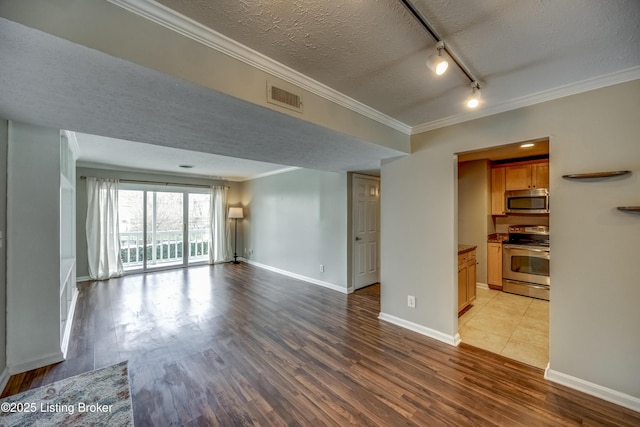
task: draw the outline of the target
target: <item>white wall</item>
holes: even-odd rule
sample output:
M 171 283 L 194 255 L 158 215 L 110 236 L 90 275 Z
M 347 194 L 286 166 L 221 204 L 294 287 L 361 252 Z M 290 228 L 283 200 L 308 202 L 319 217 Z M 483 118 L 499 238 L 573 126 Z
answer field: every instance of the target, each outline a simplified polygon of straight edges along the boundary
M 387 162 L 382 166 L 382 269 L 381 312 L 413 322 L 451 337 L 457 330 L 455 244 L 458 240 L 455 197 L 457 180 L 453 158 L 454 153 L 546 137 L 550 138 L 550 187 L 554 202 L 550 218 L 551 240 L 550 371 L 593 391 L 599 386 L 619 392 L 640 409 L 640 343 L 638 332 L 640 325 L 640 264 L 638 260 L 638 243 L 640 239 L 640 217 L 616 211 L 618 205 L 640 205 L 640 80 L 629 82 L 416 135 L 412 139 L 413 155 Z M 594 182 L 572 182 L 561 178 L 562 174 L 631 169 L 634 175 L 623 179 Z M 417 295 L 416 309 L 409 309 L 406 305 L 407 294 Z
M 6 239 L 7 229 L 6 225 L 7 199 L 7 159 L 8 137 L 8 121 L 0 118 L 0 231 L 1 235 L 0 244 L 0 307 L 6 307 L 6 290 L 7 286 L 6 279 Z M 8 381 L 8 372 L 5 371 L 7 365 L 6 360 L 6 309 L 0 313 L 0 387 L 4 387 L 6 379 Z
M 7 216 L 7 363 L 12 374 L 42 366 L 62 360 L 60 339 L 60 130 L 47 128 L 10 121 L 8 143 Z
M 245 255 L 249 260 L 318 281 L 346 291 L 349 281 L 347 277 L 347 174 L 302 169 L 244 182 L 243 202 L 246 217 L 242 222 L 246 235 L 244 244 L 246 250 L 253 250 Z M 320 272 L 320 264 L 325 265 L 325 272 Z
M 490 165 L 488 160 L 478 160 L 458 164 L 458 244 L 476 245 L 477 267 L 477 282 L 487 284 L 487 235 L 495 232 L 491 215 L 490 202 Z
M 242 184 L 235 182 L 230 182 L 200 178 L 158 174 L 82 167 L 78 167 L 76 170 L 76 244 L 77 251 L 76 262 L 77 267 L 76 272 L 78 280 L 87 280 L 89 275 L 88 270 L 86 229 L 87 200 L 86 181 L 80 178 L 81 176 L 131 180 L 140 180 L 156 182 L 169 182 L 183 184 L 191 184 L 211 186 L 212 185 L 226 185 L 230 187 L 228 194 L 228 204 L 233 206 L 239 204 L 241 196 L 240 191 Z M 238 246 L 240 251 L 242 251 L 242 242 L 241 235 L 239 233 Z

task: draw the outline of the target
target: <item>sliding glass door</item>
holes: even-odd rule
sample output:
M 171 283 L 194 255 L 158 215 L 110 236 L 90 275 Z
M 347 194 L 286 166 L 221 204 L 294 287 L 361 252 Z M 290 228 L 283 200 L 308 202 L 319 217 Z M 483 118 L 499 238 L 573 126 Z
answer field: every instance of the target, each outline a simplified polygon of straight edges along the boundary
M 146 191 L 146 217 L 145 228 L 146 268 L 151 269 L 159 267 L 180 266 L 185 263 L 183 251 L 185 234 L 184 230 L 183 193 L 150 191 Z
M 121 246 L 121 258 L 126 271 L 146 271 L 163 268 L 179 267 L 208 261 L 209 245 L 209 194 L 206 189 L 200 191 L 152 186 L 148 185 L 143 186 L 130 184 L 123 187 L 119 192 L 119 211 Z
M 209 260 L 210 218 L 209 208 L 210 202 L 210 194 L 206 194 L 188 193 L 188 228 L 188 263 L 204 262 Z

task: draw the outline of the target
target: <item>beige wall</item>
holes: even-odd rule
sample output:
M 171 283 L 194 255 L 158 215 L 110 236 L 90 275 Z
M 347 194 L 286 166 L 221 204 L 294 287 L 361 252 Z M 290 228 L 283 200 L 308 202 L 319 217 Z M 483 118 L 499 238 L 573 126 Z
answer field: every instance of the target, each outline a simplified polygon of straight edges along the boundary
M 242 204 L 246 207 L 247 218 L 242 221 L 246 237 L 244 243 L 247 253 L 241 254 L 250 261 L 289 272 L 319 282 L 328 287 L 346 292 L 350 284 L 347 265 L 349 261 L 347 247 L 348 215 L 347 174 L 303 169 L 248 181 L 243 185 Z M 320 272 L 320 264 L 324 265 L 324 271 Z
M 477 246 L 477 282 L 487 284 L 487 236 L 494 232 L 490 206 L 490 166 L 488 160 L 478 160 L 458 164 L 458 244 L 468 244 Z
M 640 265 L 637 254 L 640 237 L 640 217 L 616 211 L 616 205 L 640 205 L 640 79 L 416 135 L 412 139 L 413 155 L 384 163 L 382 169 L 382 225 L 381 312 L 450 337 L 456 335 L 456 264 L 457 222 L 455 153 L 533 139 L 550 137 L 550 191 L 554 195 L 550 218 L 551 241 L 550 370 L 579 384 L 595 385 L 620 393 L 640 408 L 640 341 L 637 337 L 640 323 Z M 575 182 L 562 179 L 562 174 L 623 169 L 635 171 L 629 178 L 593 182 Z M 406 308 L 407 294 L 416 295 L 416 309 Z

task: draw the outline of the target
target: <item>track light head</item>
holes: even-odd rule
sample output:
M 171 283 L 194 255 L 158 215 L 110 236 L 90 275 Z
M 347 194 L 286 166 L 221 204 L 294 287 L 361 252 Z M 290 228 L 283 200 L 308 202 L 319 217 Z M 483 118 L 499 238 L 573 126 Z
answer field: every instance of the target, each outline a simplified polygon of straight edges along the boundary
M 427 60 L 426 64 L 428 68 L 438 75 L 442 75 L 447 70 L 448 66 L 448 62 L 442 55 L 442 51 L 444 48 L 444 41 L 439 41 L 436 46 L 437 54 L 430 55 Z
M 480 102 L 481 94 L 478 81 L 474 81 L 471 85 L 472 89 L 472 94 L 466 99 L 465 104 L 468 108 L 474 109 L 478 106 Z

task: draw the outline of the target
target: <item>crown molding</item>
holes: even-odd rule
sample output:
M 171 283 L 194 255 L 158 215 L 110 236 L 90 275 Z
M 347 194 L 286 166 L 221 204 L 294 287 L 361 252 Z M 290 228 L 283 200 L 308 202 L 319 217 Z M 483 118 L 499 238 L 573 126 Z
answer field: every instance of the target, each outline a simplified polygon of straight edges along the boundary
M 472 112 L 466 112 L 412 127 L 411 134 L 412 135 L 484 117 L 565 97 L 605 87 L 630 81 L 640 79 L 640 66 L 615 72 L 601 76 L 577 82 L 529 95 L 500 104 Z
M 411 126 L 403 123 L 341 93 L 305 75 L 274 60 L 165 6 L 152 0 L 106 0 L 113 4 L 222 53 L 299 87 L 321 97 L 382 124 L 408 135 L 411 133 Z

